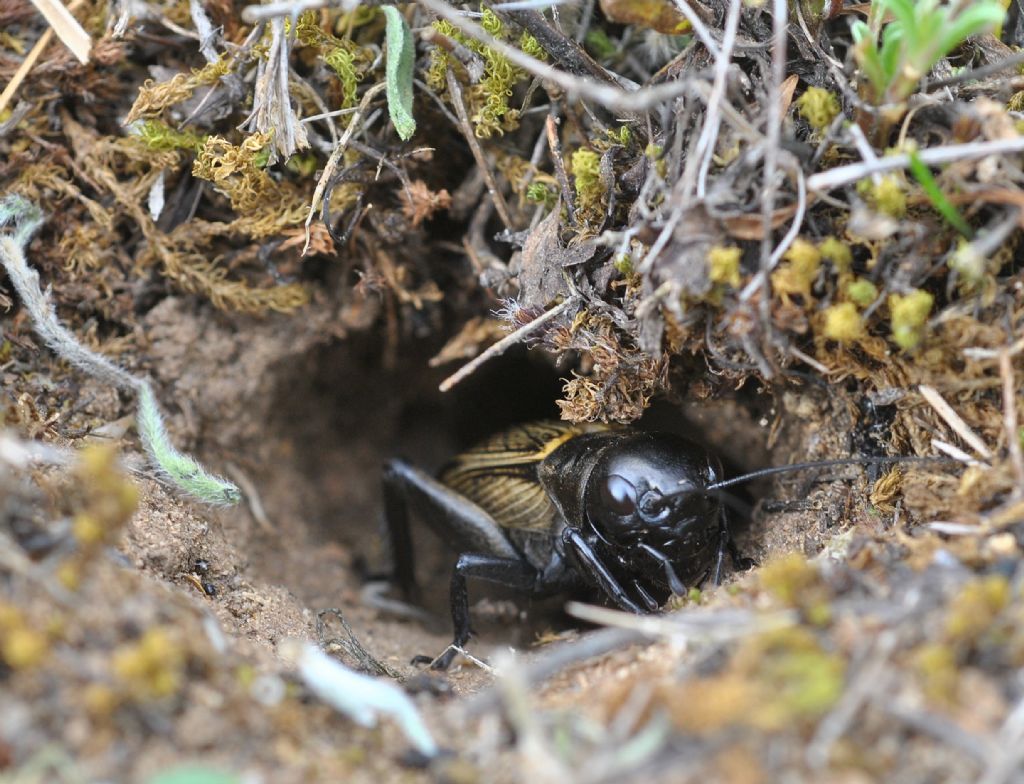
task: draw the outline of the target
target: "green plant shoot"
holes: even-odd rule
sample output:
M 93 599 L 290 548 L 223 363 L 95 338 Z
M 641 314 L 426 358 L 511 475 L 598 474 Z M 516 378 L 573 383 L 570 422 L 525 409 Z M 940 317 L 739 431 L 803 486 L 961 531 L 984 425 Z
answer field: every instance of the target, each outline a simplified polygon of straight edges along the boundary
M 850 27 L 854 43 L 853 53 L 859 67 L 870 85 L 874 101 L 878 104 L 901 102 L 914 92 L 919 82 L 937 62 L 958 47 L 970 36 L 994 29 L 1004 21 L 1005 11 L 999 0 L 982 0 L 941 5 L 937 0 L 876 0 L 871 5 L 870 24 L 856 22 Z M 882 27 L 882 20 L 890 13 L 893 19 Z
M 43 215 L 37 206 L 19 196 L 10 196 L 0 200 L 0 227 L 14 222 L 14 231 L 8 236 L 0 235 L 0 261 L 32 321 L 33 327 L 44 343 L 66 362 L 100 380 L 136 394 L 138 401 L 137 425 L 141 441 L 160 475 L 194 498 L 212 504 L 236 504 L 242 495 L 234 484 L 208 472 L 192 458 L 176 450 L 171 443 L 149 382 L 133 375 L 104 356 L 83 345 L 72 332 L 60 323 L 49 294 L 42 290 L 37 272 L 28 266 L 24 253 L 24 248 L 43 221 Z
M 952 227 L 956 229 L 960 234 L 968 239 L 972 239 L 973 231 L 965 219 L 945 195 L 933 176 L 929 168 L 925 165 L 916 151 L 911 151 L 909 155 L 909 168 L 912 175 L 922 188 L 934 207 Z

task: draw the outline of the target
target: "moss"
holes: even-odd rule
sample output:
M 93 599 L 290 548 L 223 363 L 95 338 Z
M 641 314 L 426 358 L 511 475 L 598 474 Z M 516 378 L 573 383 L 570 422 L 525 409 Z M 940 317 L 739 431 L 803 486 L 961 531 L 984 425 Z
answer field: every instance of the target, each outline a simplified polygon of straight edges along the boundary
M 816 625 L 824 625 L 830 621 L 832 613 L 830 601 L 830 591 L 821 578 L 817 568 L 797 553 L 790 553 L 764 565 L 759 572 L 758 577 L 762 589 L 784 605 L 800 610 L 807 620 Z
M 733 287 L 737 287 L 741 284 L 740 267 L 740 262 L 742 255 L 742 250 L 735 246 L 714 246 L 708 253 L 709 278 L 714 283 Z
M 587 223 L 598 223 L 603 219 L 605 191 L 600 179 L 600 155 L 592 150 L 581 148 L 572 153 L 571 164 L 577 201 L 576 207 L 581 221 Z
M 823 311 L 824 322 L 823 333 L 826 338 L 842 343 L 851 343 L 864 336 L 864 324 L 855 304 L 851 302 L 845 302 L 830 306 Z
M 866 307 L 875 301 L 878 296 L 878 291 L 876 286 L 869 280 L 862 278 L 858 278 L 849 282 L 846 288 L 846 294 L 852 302 L 861 307 Z
M 931 700 L 948 706 L 954 702 L 960 675 L 956 655 L 949 645 L 936 642 L 920 645 L 912 656 L 912 663 L 922 684 L 923 692 Z
M 15 670 L 21 670 L 33 667 L 41 663 L 49 650 L 50 646 L 46 637 L 35 630 L 23 626 L 7 632 L 0 647 L 0 652 L 6 665 Z
M 786 728 L 795 719 L 814 719 L 826 713 L 838 700 L 843 693 L 846 665 L 844 660 L 837 655 L 826 653 L 815 643 L 811 648 L 785 651 L 774 657 L 768 657 L 762 669 L 762 678 L 772 686 L 772 697 L 757 707 L 759 725 L 772 729 Z
M 812 243 L 802 238 L 797 238 L 783 257 L 788 264 L 782 265 L 772 274 L 773 288 L 784 296 L 801 295 L 805 300 L 810 301 L 812 286 L 816 279 L 820 270 L 821 254 L 818 248 Z
M 631 257 L 625 253 L 620 253 L 615 258 L 612 264 L 621 275 L 626 276 L 632 275 L 634 271 L 634 266 Z
M 140 700 L 156 699 L 169 696 L 177 692 L 183 682 L 186 659 L 185 649 L 170 630 L 160 627 L 154 627 L 147 630 L 136 643 L 127 645 L 114 653 L 112 664 L 114 674 L 131 695 Z
M 974 644 L 978 638 L 992 626 L 1001 612 L 1009 605 L 1012 591 L 1009 581 L 1001 575 L 989 575 L 969 582 L 952 601 L 947 611 L 944 631 L 950 642 L 968 645 Z
M 800 113 L 816 131 L 822 132 L 828 128 L 840 112 L 839 101 L 834 93 L 818 87 L 809 87 L 796 102 L 797 107 Z
M 929 293 L 919 289 L 911 291 L 908 295 L 891 294 L 888 301 L 891 317 L 892 338 L 895 343 L 905 350 L 913 349 L 919 344 L 923 336 L 923 329 L 931 310 L 935 298 Z
M 847 273 L 851 268 L 853 259 L 851 250 L 848 244 L 843 242 L 834 236 L 828 236 L 821 240 L 818 247 L 821 258 L 831 262 L 838 272 L 843 273 Z
M 526 190 L 526 197 L 527 201 L 537 204 L 542 204 L 547 207 L 553 207 L 557 199 L 557 192 L 545 182 L 535 181 L 530 183 Z
M 149 149 L 156 151 L 163 151 L 181 149 L 196 151 L 204 142 L 207 136 L 195 133 L 189 130 L 179 131 L 160 121 L 151 119 L 141 121 L 132 126 L 132 133 L 142 140 Z
M 484 75 L 477 84 L 468 89 L 466 96 L 470 118 L 478 138 L 489 138 L 517 128 L 519 123 L 519 112 L 508 105 L 515 85 L 526 78 L 526 72 L 515 66 L 502 54 L 461 33 L 455 26 L 443 19 L 433 22 L 433 27 L 438 33 L 458 42 L 484 59 Z M 447 70 L 451 59 L 442 46 L 434 46 L 430 51 L 430 60 L 425 79 L 432 89 L 444 93 L 447 87 Z M 506 41 L 510 35 L 501 19 L 489 8 L 484 5 L 479 23 L 483 29 L 498 40 Z M 546 54 L 536 39 L 524 31 L 518 41 L 520 49 L 537 59 L 546 60 Z
M 0 658 L 6 666 L 14 670 L 24 670 L 32 668 L 42 663 L 50 650 L 50 640 L 46 635 L 33 627 L 33 625 L 20 609 L 8 603 L 0 602 Z
M 584 40 L 585 45 L 588 51 L 598 60 L 605 60 L 611 58 L 617 54 L 619 50 L 618 46 L 611 40 L 603 28 L 597 27 L 592 27 L 588 31 Z
M 102 543 L 104 536 L 104 526 L 94 515 L 84 512 L 76 515 L 72 525 L 72 532 L 75 538 L 79 543 L 89 547 Z
M 961 238 L 957 248 L 950 257 L 948 263 L 949 268 L 958 274 L 962 282 L 971 291 L 984 281 L 987 273 L 988 261 L 985 256 L 978 253 L 970 242 L 965 239 Z
M 907 199 L 905 185 L 902 176 L 895 174 L 889 174 L 881 177 L 877 183 L 872 180 L 863 180 L 858 189 L 865 194 L 874 207 L 881 212 L 895 218 L 902 218 L 906 215 L 907 207 Z

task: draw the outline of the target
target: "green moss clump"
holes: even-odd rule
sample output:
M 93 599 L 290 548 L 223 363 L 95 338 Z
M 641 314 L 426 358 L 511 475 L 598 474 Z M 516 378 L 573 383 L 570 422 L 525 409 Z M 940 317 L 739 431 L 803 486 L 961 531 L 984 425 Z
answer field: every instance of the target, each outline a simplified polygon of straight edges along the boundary
M 821 240 L 818 246 L 818 249 L 822 259 L 830 261 L 839 273 L 846 273 L 850 270 L 853 261 L 852 252 L 848 244 L 843 242 L 834 236 L 829 236 Z
M 878 183 L 871 179 L 862 180 L 858 185 L 858 191 L 864 195 L 878 211 L 895 218 L 902 218 L 906 215 L 907 207 L 907 200 L 904 179 L 898 174 L 888 174 L 879 178 Z
M 628 277 L 634 273 L 634 266 L 631 257 L 626 253 L 621 253 L 616 255 L 613 264 L 614 268 L 622 275 Z
M 573 153 L 571 159 L 572 172 L 574 176 L 574 185 L 577 198 L 577 210 L 582 221 L 590 223 L 600 222 L 604 209 L 605 191 L 600 179 L 600 155 L 592 150 L 581 148 Z
M 797 107 L 800 113 L 816 131 L 822 132 L 828 128 L 840 112 L 839 102 L 835 94 L 822 88 L 814 87 L 809 87 L 796 102 Z
M 319 55 L 338 77 L 342 85 L 342 95 L 341 108 L 348 108 L 356 105 L 358 83 L 365 75 L 361 66 L 369 64 L 372 60 L 367 51 L 350 40 L 333 36 L 321 29 L 317 12 L 308 12 L 300 15 L 295 28 L 296 39 L 303 46 L 319 49 Z
M 486 138 L 516 129 L 519 124 L 519 111 L 510 107 L 509 102 L 516 84 L 526 78 L 526 72 L 515 66 L 502 54 L 466 36 L 453 25 L 444 19 L 433 22 L 434 31 L 458 42 L 481 57 L 484 62 L 484 74 L 479 82 L 468 89 L 466 95 L 469 114 L 477 137 Z M 430 52 L 430 62 L 426 74 L 428 86 L 443 94 L 447 87 L 447 70 L 450 64 L 450 55 L 442 46 L 434 46 Z M 497 40 L 508 41 L 509 32 L 500 18 L 488 7 L 482 6 L 481 27 Z M 546 53 L 534 37 L 525 31 L 519 36 L 518 45 L 523 52 L 539 60 L 546 60 Z
M 735 246 L 714 246 L 708 253 L 708 270 L 709 278 L 713 283 L 726 286 L 737 287 L 741 284 L 740 263 L 742 252 L 740 248 Z
M 912 291 L 906 295 L 891 294 L 888 300 L 891 317 L 892 340 L 905 351 L 915 348 L 920 342 L 923 336 L 923 329 L 933 305 L 934 297 L 929 293 L 919 289 Z
M 198 134 L 188 130 L 178 131 L 160 120 L 141 120 L 132 126 L 132 132 L 150 149 L 156 151 L 166 151 L 180 149 L 196 151 L 203 145 L 207 137 L 203 134 Z
M 785 605 L 799 610 L 810 623 L 817 625 L 826 625 L 831 619 L 832 613 L 829 590 L 815 567 L 799 554 L 791 553 L 768 563 L 759 571 L 760 584 L 763 590 Z
M 852 302 L 861 307 L 866 307 L 873 303 L 878 296 L 878 291 L 876 286 L 870 281 L 864 278 L 858 278 L 849 282 L 846 288 L 846 294 Z
M 999 615 L 1009 604 L 1012 592 L 1009 581 L 1003 575 L 989 575 L 968 583 L 949 605 L 945 622 L 945 633 L 950 642 L 966 645 L 974 645 L 980 636 L 990 629 Z
M 557 197 L 556 192 L 545 183 L 534 181 L 529 184 L 526 191 L 526 198 L 529 202 L 543 205 L 550 208 L 555 204 Z
M 830 306 L 823 311 L 824 322 L 823 333 L 826 338 L 842 343 L 852 343 L 864 336 L 864 327 L 863 320 L 854 303 L 850 302 L 845 302 Z
M 783 296 L 801 295 L 807 303 L 811 297 L 811 289 L 820 271 L 821 252 L 814 244 L 804 238 L 797 238 L 786 252 L 784 258 L 787 264 L 782 265 L 772 273 L 772 287 Z

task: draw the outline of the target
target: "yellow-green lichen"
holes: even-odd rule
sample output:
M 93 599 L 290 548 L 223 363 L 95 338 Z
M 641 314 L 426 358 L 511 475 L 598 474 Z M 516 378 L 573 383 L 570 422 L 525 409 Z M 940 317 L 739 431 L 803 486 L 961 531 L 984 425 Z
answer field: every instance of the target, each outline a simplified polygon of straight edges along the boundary
M 44 633 L 38 630 L 19 608 L 11 604 L 0 602 L 0 661 L 12 670 L 25 670 L 35 667 L 44 661 L 50 649 L 50 641 Z
M 185 648 L 172 630 L 162 627 L 154 627 L 147 630 L 137 642 L 129 644 L 114 652 L 112 659 L 112 670 L 122 688 L 137 700 L 159 699 L 176 693 L 183 683 L 187 656 Z

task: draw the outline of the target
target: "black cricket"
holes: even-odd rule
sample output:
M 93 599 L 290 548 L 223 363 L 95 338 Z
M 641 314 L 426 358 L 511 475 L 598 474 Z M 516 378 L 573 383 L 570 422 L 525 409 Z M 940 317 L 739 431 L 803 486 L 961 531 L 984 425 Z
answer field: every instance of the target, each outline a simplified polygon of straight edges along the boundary
M 391 543 L 394 579 L 407 601 L 413 601 L 416 590 L 413 549 L 408 512 L 411 506 L 442 539 L 460 553 L 450 582 L 450 605 L 454 629 L 453 645 L 432 662 L 435 669 L 446 669 L 471 636 L 467 578 L 481 579 L 539 598 L 588 587 L 622 609 L 640 614 L 655 612 L 673 594 L 680 594 L 709 578 L 718 584 L 728 552 L 735 568 L 749 568 L 753 562 L 739 556 L 731 537 L 720 489 L 764 475 L 812 467 L 858 463 L 897 462 L 900 458 L 857 458 L 771 468 L 723 481 L 720 461 L 702 446 L 677 435 L 595 425 L 540 422 L 516 426 L 457 456 L 436 478 L 399 459 L 386 463 L 383 476 L 385 511 Z

